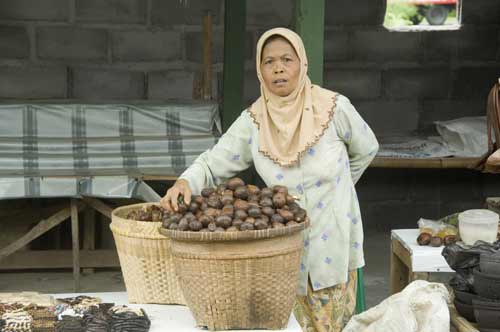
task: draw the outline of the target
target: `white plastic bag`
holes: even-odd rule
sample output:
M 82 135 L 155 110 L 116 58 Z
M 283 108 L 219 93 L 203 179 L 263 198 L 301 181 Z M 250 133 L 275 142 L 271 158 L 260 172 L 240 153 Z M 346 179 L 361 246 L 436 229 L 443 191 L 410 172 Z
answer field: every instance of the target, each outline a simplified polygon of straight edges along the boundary
M 463 157 L 479 157 L 484 155 L 488 150 L 487 124 L 485 115 L 478 117 L 465 117 L 447 121 L 439 121 L 435 122 L 437 130 L 454 156 Z
M 450 316 L 448 306 L 450 300 L 449 293 L 445 286 L 439 283 L 432 283 L 421 280 L 416 280 L 410 284 L 401 292 L 393 295 L 374 307 L 358 315 L 353 316 L 342 332 L 450 332 Z

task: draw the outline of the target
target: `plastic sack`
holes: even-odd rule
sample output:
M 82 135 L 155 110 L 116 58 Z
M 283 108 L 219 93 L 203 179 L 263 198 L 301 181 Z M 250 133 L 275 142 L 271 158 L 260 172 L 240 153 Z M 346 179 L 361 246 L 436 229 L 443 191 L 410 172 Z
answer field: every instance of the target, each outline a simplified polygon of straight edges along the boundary
M 436 221 L 422 218 L 421 217 L 417 223 L 419 228 L 419 233 L 427 233 L 433 236 L 441 237 L 439 238 L 444 239 L 447 235 L 458 236 L 458 228 L 452 224 L 446 223 L 440 220 Z
M 455 289 L 467 292 L 474 292 L 473 283 L 474 285 L 473 272 L 475 269 L 479 269 L 480 255 L 484 253 L 491 253 L 500 252 L 500 240 L 492 244 L 482 241 L 477 241 L 475 245 L 471 246 L 465 244 L 461 242 L 446 246 L 442 251 L 442 255 L 445 259 L 450 267 L 457 273 L 450 281 L 450 285 Z

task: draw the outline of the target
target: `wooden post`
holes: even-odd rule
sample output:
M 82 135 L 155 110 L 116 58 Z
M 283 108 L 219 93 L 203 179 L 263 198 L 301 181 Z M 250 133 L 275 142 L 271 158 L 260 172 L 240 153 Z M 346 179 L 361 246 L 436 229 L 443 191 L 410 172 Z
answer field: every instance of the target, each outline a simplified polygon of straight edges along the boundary
M 84 232 L 83 245 L 83 249 L 88 250 L 95 250 L 95 210 L 90 206 L 86 206 L 84 212 Z M 83 274 L 90 274 L 94 273 L 94 269 L 88 268 L 83 270 Z
M 223 97 L 222 122 L 224 132 L 230 126 L 242 111 L 243 103 L 244 71 L 245 53 L 245 48 L 246 40 L 245 36 L 246 24 L 246 0 L 225 0 L 224 47 L 223 87 Z
M 208 100 L 212 99 L 212 34 L 212 14 L 208 11 L 203 19 L 203 63 L 202 96 L 204 100 Z
M 410 273 L 409 272 L 409 265 L 411 264 L 411 260 L 407 251 L 396 239 L 392 239 L 391 242 L 390 265 L 390 294 L 394 294 L 400 292 L 408 283 Z
M 79 250 L 79 233 L 78 210 L 78 204 L 76 199 L 72 198 L 70 203 L 71 207 L 71 219 L 72 241 L 73 265 L 74 289 L 75 292 L 78 292 L 80 287 L 80 273 Z
M 308 59 L 308 75 L 313 83 L 321 85 L 323 84 L 324 43 L 324 22 L 325 0 L 296 0 L 295 26 L 296 32 L 300 35 L 303 40 Z

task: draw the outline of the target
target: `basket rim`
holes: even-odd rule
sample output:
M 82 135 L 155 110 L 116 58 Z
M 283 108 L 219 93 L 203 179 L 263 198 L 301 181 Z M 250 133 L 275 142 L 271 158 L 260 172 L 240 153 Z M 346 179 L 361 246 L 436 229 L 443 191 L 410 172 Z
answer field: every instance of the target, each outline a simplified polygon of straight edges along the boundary
M 253 240 L 279 237 L 286 236 L 302 231 L 310 226 L 310 222 L 308 218 L 304 222 L 291 226 L 286 226 L 282 228 L 276 228 L 260 230 L 229 232 L 203 232 L 183 231 L 166 229 L 162 227 L 159 228 L 159 232 L 163 235 L 173 240 L 192 242 L 221 242 L 230 241 Z
M 112 210 L 112 217 L 119 218 L 128 221 L 133 221 L 144 224 L 152 224 L 156 223 L 157 224 L 161 224 L 161 220 L 160 222 L 147 221 L 143 221 L 134 219 L 130 219 L 123 217 L 118 214 L 124 210 L 128 210 L 138 208 L 145 206 L 155 205 L 159 206 L 160 204 L 157 202 L 142 202 L 144 203 L 139 203 L 127 205 L 120 206 Z

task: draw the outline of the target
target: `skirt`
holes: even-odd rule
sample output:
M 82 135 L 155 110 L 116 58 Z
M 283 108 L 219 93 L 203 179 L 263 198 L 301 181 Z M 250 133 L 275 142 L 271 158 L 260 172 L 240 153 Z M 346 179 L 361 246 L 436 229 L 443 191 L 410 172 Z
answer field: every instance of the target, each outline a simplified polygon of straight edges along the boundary
M 354 313 L 356 305 L 357 271 L 353 270 L 348 273 L 348 282 L 323 289 L 314 292 L 309 279 L 307 292 L 307 296 L 297 296 L 296 302 L 294 308 L 294 314 L 303 331 L 306 332 L 341 332 Z

